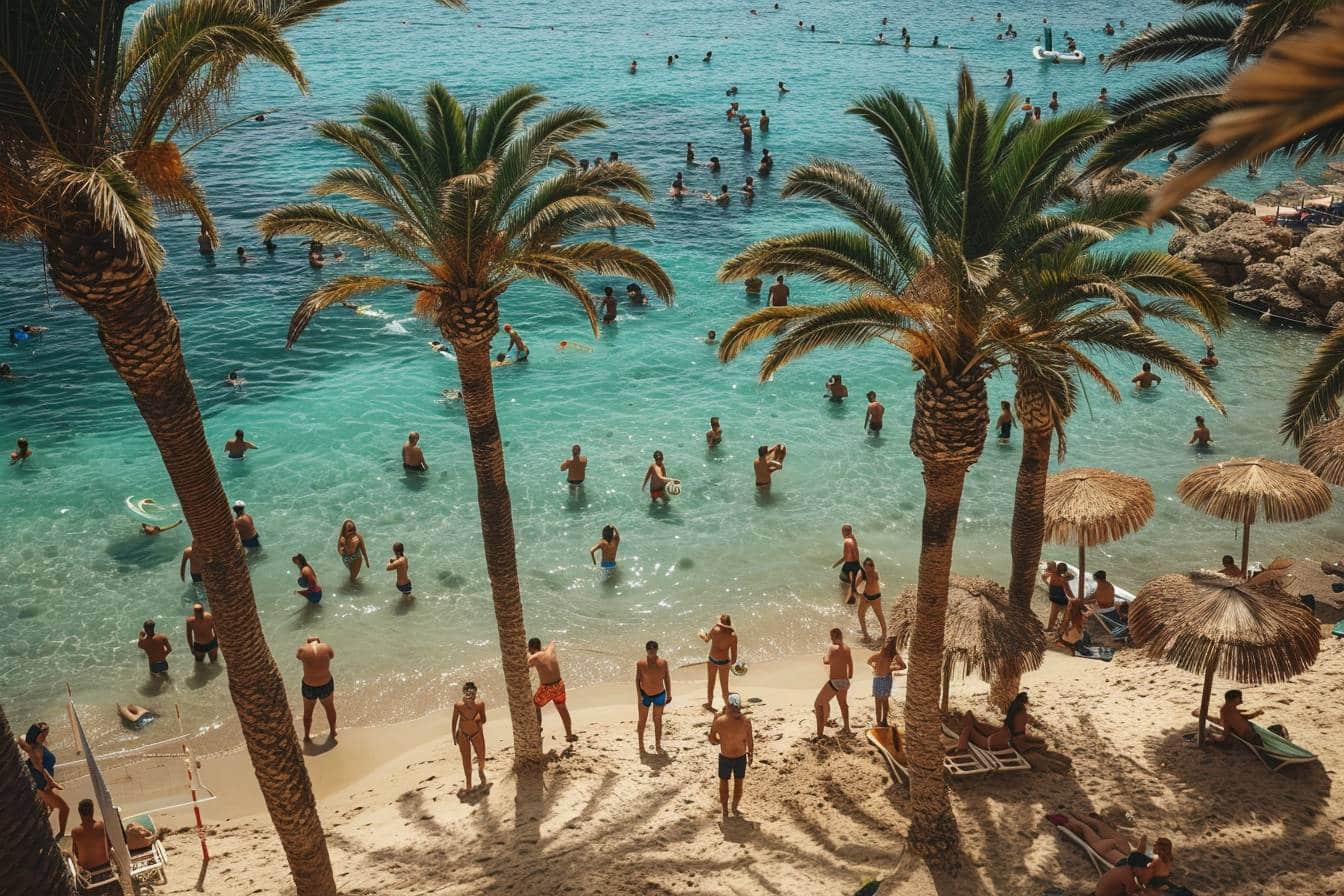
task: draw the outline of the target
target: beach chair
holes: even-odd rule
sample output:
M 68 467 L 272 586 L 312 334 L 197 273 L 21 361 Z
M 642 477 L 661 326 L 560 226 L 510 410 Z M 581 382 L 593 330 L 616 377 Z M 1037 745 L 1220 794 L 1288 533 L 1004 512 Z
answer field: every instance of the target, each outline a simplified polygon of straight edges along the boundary
M 1120 642 L 1127 642 L 1129 637 L 1127 623 L 1116 614 L 1113 609 L 1104 609 L 1097 607 L 1090 608 L 1092 616 L 1111 638 Z
M 1104 874 L 1112 868 L 1112 864 L 1094 850 L 1086 841 L 1063 825 L 1055 821 L 1054 817 L 1047 815 L 1045 819 L 1052 824 L 1060 835 L 1080 848 L 1092 863 L 1098 874 Z
M 1023 756 L 1012 746 L 994 750 L 988 750 L 971 743 L 968 745 L 970 754 L 981 771 L 997 772 L 1030 770 L 1031 766 Z M 942 727 L 944 735 L 956 741 L 960 736 L 945 722 Z
M 903 748 L 899 743 L 899 734 L 894 727 L 874 726 L 867 729 L 866 739 L 879 753 L 885 762 L 892 776 L 894 781 L 907 782 L 909 778 Z
M 88 870 L 79 865 L 72 856 L 66 855 L 65 860 L 71 876 L 75 880 L 77 891 L 82 893 L 91 892 L 113 885 L 119 885 L 118 873 L 114 865 L 110 863 Z
M 131 863 L 130 875 L 137 880 L 151 880 L 168 885 L 166 853 L 158 836 L 158 829 L 151 815 L 145 813 L 126 820 L 124 824 L 138 823 L 149 831 L 155 838 L 148 848 L 130 851 Z
M 1262 743 L 1258 745 L 1245 740 L 1235 734 L 1228 732 L 1215 722 L 1208 721 L 1208 728 L 1215 733 L 1225 737 L 1230 737 L 1240 743 L 1257 756 L 1272 773 L 1290 765 L 1304 764 L 1319 761 L 1316 755 L 1270 730 L 1252 722 L 1251 727 L 1260 737 Z

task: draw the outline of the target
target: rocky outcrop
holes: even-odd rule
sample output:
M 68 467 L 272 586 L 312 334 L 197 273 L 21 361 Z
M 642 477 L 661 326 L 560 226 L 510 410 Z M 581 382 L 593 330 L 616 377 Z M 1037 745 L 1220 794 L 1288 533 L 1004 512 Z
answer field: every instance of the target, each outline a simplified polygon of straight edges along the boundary
M 1248 267 L 1272 262 L 1292 249 L 1292 235 L 1288 229 L 1269 225 L 1250 212 L 1238 212 L 1225 220 L 1220 226 L 1203 233 L 1177 232 L 1169 244 L 1169 251 L 1178 256 L 1194 262 L 1204 269 L 1215 282 L 1226 287 L 1234 287 L 1246 280 Z
M 1222 224 L 1234 214 L 1241 212 L 1252 213 L 1254 207 L 1217 188 L 1201 188 L 1196 190 L 1182 203 L 1187 223 L 1192 229 L 1199 231 L 1207 230 Z M 1151 193 L 1160 185 L 1160 179 L 1127 168 L 1101 179 L 1093 179 L 1088 186 L 1094 191 L 1102 191 L 1119 188 L 1137 188 Z

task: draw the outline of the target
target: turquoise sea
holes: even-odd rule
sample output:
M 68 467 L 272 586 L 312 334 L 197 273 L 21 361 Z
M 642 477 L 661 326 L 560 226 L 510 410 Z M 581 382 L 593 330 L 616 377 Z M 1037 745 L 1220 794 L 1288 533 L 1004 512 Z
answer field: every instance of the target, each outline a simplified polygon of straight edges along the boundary
M 829 220 L 817 207 L 777 198 L 785 170 L 813 155 L 841 157 L 893 184 L 896 178 L 876 139 L 842 110 L 857 93 L 889 84 L 919 96 L 939 115 L 963 60 L 991 99 L 1003 96 L 1002 72 L 1014 68 L 1017 91 L 1044 105 L 1053 90 L 1065 106 L 1093 101 L 1103 84 L 1116 96 L 1161 74 L 1161 67 L 1105 74 L 1099 66 L 1041 66 L 1029 56 L 1043 14 L 1095 56 L 1141 25 L 1176 15 L 1172 2 L 1034 4 L 787 2 L 752 16 L 746 3 L 480 0 L 465 15 L 413 0 L 358 0 L 292 35 L 313 89 L 306 98 L 271 70 L 249 70 L 237 92 L 236 111 L 277 110 L 222 135 L 193 154 L 225 242 L 213 264 L 196 254 L 192 221 L 169 218 L 161 229 L 171 257 L 160 284 L 181 318 L 187 358 L 230 499 L 245 499 L 267 546 L 251 567 L 267 639 L 297 689 L 293 649 L 311 631 L 334 643 L 342 695 L 362 697 L 352 721 L 388 711 L 424 711 L 448 701 L 463 678 L 496 683 L 497 658 L 463 414 L 440 393 L 457 385 L 454 365 L 425 346 L 435 335 L 395 292 L 373 299 L 379 317 L 328 311 L 290 353 L 283 350 L 287 320 L 298 299 L 341 266 L 310 271 L 300 241 L 286 238 L 268 259 L 253 224 L 272 205 L 300 199 L 325 167 L 345 161 L 309 129 L 320 118 L 350 119 L 359 100 L 378 89 L 412 100 L 434 78 L 470 102 L 526 79 L 559 102 L 597 105 L 611 127 L 577 148 L 591 158 L 616 150 L 656 184 L 656 232 L 621 234 L 667 267 L 679 289 L 675 307 L 626 308 L 596 342 L 571 300 L 547 287 L 520 285 L 504 297 L 504 315 L 532 345 L 532 362 L 498 371 L 496 386 L 511 482 L 524 596 L 531 630 L 561 640 L 570 683 L 615 677 L 652 637 L 680 663 L 701 655 L 695 632 L 721 610 L 735 615 L 748 661 L 813 649 L 843 613 L 832 570 L 842 522 L 851 522 L 893 593 L 914 577 L 922 493 L 918 466 L 906 446 L 914 375 L 894 350 L 821 352 L 758 385 L 754 353 L 725 368 L 703 338 L 755 306 L 740 286 L 715 282 L 718 263 L 753 239 Z M 31 349 L 0 349 L 24 380 L 0 384 L 0 442 L 28 437 L 35 459 L 0 472 L 5 574 L 0 584 L 0 696 L 14 725 L 57 714 L 66 681 L 107 738 L 113 700 L 181 705 L 190 726 L 211 726 L 229 712 L 224 678 L 192 675 L 180 624 L 195 594 L 176 577 L 185 528 L 148 540 L 124 506 L 127 496 L 173 499 L 153 444 L 82 314 L 47 285 L 36 247 L 0 247 L 0 317 L 51 327 Z M 1157 515 L 1141 534 L 1093 552 L 1090 561 L 1132 588 L 1156 574 L 1212 563 L 1238 545 L 1238 529 L 1185 509 L 1173 496 L 1176 481 L 1206 458 L 1185 446 L 1201 402 L 1173 382 L 1116 406 L 1093 388 L 1069 429 L 1069 465 L 1099 465 L 1148 476 L 1159 497 Z M 1218 343 L 1217 385 L 1230 416 L 1210 419 L 1218 457 L 1260 453 L 1289 458 L 1273 431 L 1286 389 L 1317 337 L 1239 319 Z M 968 479 L 957 543 L 957 569 L 1004 578 L 1018 440 L 989 447 Z M 766 146 L 778 161 L 752 207 L 666 197 L 690 139 L 700 160 L 720 156 L 723 180 L 737 187 Z M 1255 554 L 1322 555 L 1344 535 L 1338 512 L 1308 524 L 1257 528 Z M 176 644 L 173 682 L 151 691 L 134 638 L 143 619 L 154 616 Z M 334 547 L 343 518 L 357 520 L 376 564 L 350 587 Z M 685 490 L 668 508 L 651 508 L 639 485 L 655 448 Z M 731 85 L 753 120 L 767 108 L 772 126 L 747 157 L 724 114 Z M 788 443 L 788 463 L 769 497 L 753 488 L 751 461 L 758 444 Z M 623 533 L 619 576 L 604 581 L 586 554 L 608 521 Z M 394 540 L 405 542 L 417 599 L 405 605 L 382 567 Z M 293 552 L 313 561 L 328 596 L 312 611 L 294 593 Z M 397 451 L 409 429 L 419 430 L 432 472 L 422 480 L 404 476 Z M 577 441 L 591 460 L 585 494 L 571 496 L 557 467 Z M 889 410 L 883 438 L 864 437 L 862 393 L 874 388 Z M 221 445 L 238 426 L 261 447 L 241 462 L 225 459 Z M 1292 174 L 1280 164 L 1255 182 L 1232 177 L 1226 187 L 1247 197 Z M 840 407 L 821 400 L 824 379 L 841 372 L 854 396 Z M 879 29 L 895 37 L 903 24 L 914 33 L 911 50 L 872 44 Z M 794 302 L 824 302 L 838 293 L 796 280 Z M 707 453 L 702 435 L 712 414 L 723 418 L 723 448 Z M 686 170 L 693 188 L 717 190 L 718 181 L 702 167 Z M 379 271 L 384 262 L 352 252 L 344 267 Z M 1102 366 L 1127 384 L 1133 365 L 1102 358 Z M 1128 28 L 1107 39 L 1101 25 L 1121 10 Z M 1022 34 L 997 42 L 996 10 Z M 1011 397 L 1011 379 L 994 379 L 991 402 Z M 1170 336 L 1195 353 L 1200 340 L 1180 331 Z M 233 368 L 248 381 L 240 390 L 222 384 Z M 256 260 L 240 267 L 231 254 L 241 244 Z M 1131 238 L 1163 246 L 1166 232 Z M 566 339 L 593 351 L 556 351 Z

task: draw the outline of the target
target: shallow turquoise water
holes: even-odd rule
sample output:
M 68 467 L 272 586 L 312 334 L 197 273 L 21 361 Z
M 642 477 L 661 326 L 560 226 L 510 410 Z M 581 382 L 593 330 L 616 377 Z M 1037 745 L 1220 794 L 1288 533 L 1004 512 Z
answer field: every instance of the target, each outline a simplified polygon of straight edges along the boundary
M 325 117 L 350 118 L 356 102 L 378 88 L 409 98 L 434 77 L 470 101 L 527 78 L 559 101 L 597 104 L 611 129 L 578 147 L 591 157 L 616 149 L 655 181 L 657 232 L 623 235 L 666 265 L 679 289 L 676 307 L 626 310 L 589 353 L 554 351 L 562 338 L 595 345 L 571 300 L 545 288 L 521 285 L 504 297 L 505 314 L 533 347 L 532 363 L 499 371 L 496 388 L 507 450 L 526 608 L 532 630 L 564 641 L 571 681 L 612 676 L 646 639 L 655 636 L 679 662 L 700 655 L 694 632 L 720 610 L 735 614 L 750 658 L 806 650 L 841 612 L 834 587 L 839 523 L 851 521 L 893 592 L 914 576 L 922 495 L 918 466 L 906 447 L 914 375 L 898 355 L 880 348 L 816 354 L 762 386 L 754 380 L 756 353 L 724 368 L 702 338 L 751 308 L 740 287 L 715 283 L 716 265 L 751 239 L 828 219 L 818 209 L 775 196 L 784 170 L 811 155 L 839 156 L 895 184 L 877 141 L 841 110 L 857 92 L 890 83 L 941 109 L 963 58 L 991 98 L 1011 65 L 1019 92 L 1070 104 L 1091 101 L 1104 83 L 1116 96 L 1159 72 L 1039 65 L 1029 58 L 1037 8 L 1004 7 L 1024 37 L 997 43 L 992 8 L 959 3 L 905 11 L 873 2 L 825 3 L 750 16 L 745 6 L 703 2 L 640 5 L 594 0 L 577 13 L 547 2 L 479 2 L 465 16 L 425 3 L 361 0 L 294 35 L 313 89 L 305 99 L 270 71 L 250 72 L 238 96 L 238 110 L 279 107 L 266 121 L 232 129 L 195 156 L 225 241 L 215 265 L 196 255 L 190 221 L 169 220 L 162 233 L 173 257 L 160 283 L 182 319 L 185 348 L 212 443 L 220 446 L 237 426 L 263 447 L 243 462 L 219 460 L 229 497 L 246 499 L 267 547 L 251 570 L 269 642 L 297 688 L 292 649 L 310 631 L 336 644 L 342 691 L 429 709 L 466 676 L 490 682 L 497 662 L 461 408 L 439 402 L 441 389 L 456 385 L 454 365 L 425 348 L 433 334 L 394 292 L 374 299 L 384 318 L 327 312 L 292 353 L 282 351 L 287 319 L 298 299 L 324 276 L 307 268 L 299 240 L 284 240 L 274 259 L 260 253 L 253 220 L 273 204 L 299 199 L 323 168 L 343 159 L 315 139 L 308 124 Z M 52 327 L 31 352 L 3 351 L 26 380 L 0 387 L 0 440 L 29 437 L 37 458 L 0 474 L 8 568 L 0 589 L 0 696 L 14 720 L 53 714 L 69 680 L 82 704 L 146 694 L 135 635 L 143 618 L 157 616 L 178 647 L 175 684 L 148 702 L 180 702 L 191 724 L 210 724 L 227 706 L 223 679 L 189 676 L 180 621 L 194 595 L 175 578 L 185 531 L 145 540 L 122 504 L 127 495 L 170 497 L 165 474 L 145 430 L 80 313 L 45 286 L 36 249 L 0 248 L 5 326 L 24 320 Z M 1200 401 L 1169 382 L 1154 394 L 1113 405 L 1095 390 L 1070 427 L 1068 465 L 1101 465 L 1148 476 L 1159 496 L 1157 517 L 1142 533 L 1091 555 L 1124 583 L 1207 562 L 1236 547 L 1238 530 L 1185 509 L 1173 496 L 1176 480 L 1203 461 L 1184 446 Z M 1241 321 L 1219 343 L 1218 388 L 1231 416 L 1211 421 L 1220 457 L 1259 453 L 1288 458 L 1272 431 L 1286 385 L 1308 355 L 1315 337 Z M 755 139 L 778 157 L 777 173 L 750 209 L 661 196 L 694 139 L 700 160 L 718 154 L 730 185 L 755 169 L 723 115 L 732 83 L 745 110 L 769 109 L 772 131 Z M 969 477 L 957 544 L 957 569 L 1004 578 L 1017 443 L 1005 449 L 991 444 Z M 1341 536 L 1338 513 L 1309 524 L 1257 529 L 1256 551 L 1321 552 Z M 1051 17 L 1092 55 L 1117 43 L 1099 30 L 1112 5 L 1082 1 Z M 352 515 L 368 538 L 376 567 L 350 588 L 334 551 L 337 526 Z M 650 509 L 638 486 L 655 447 L 686 490 L 668 509 Z M 787 441 L 790 461 L 767 500 L 751 486 L 755 446 Z M 608 521 L 623 533 L 620 577 L 600 580 L 585 553 Z M 380 564 L 393 540 L 405 541 L 418 596 L 404 606 Z M 963 51 L 872 46 L 883 13 L 927 45 L 933 33 Z M 328 595 L 312 612 L 293 593 L 294 551 L 312 559 Z M 419 429 L 432 472 L 422 484 L 403 477 L 397 448 L 410 428 Z M 591 459 L 586 495 L 571 499 L 557 467 L 577 440 Z M 889 408 L 883 439 L 864 438 L 862 393 L 872 387 Z M 1126 7 L 1130 26 L 1172 16 L 1174 4 L 1141 0 Z M 821 401 L 824 378 L 842 371 L 855 398 L 840 408 Z M 702 437 L 709 415 L 721 416 L 727 437 L 720 452 L 706 453 Z M 820 301 L 837 293 L 796 281 L 794 301 Z M 1286 171 L 1228 186 L 1251 195 Z M 241 243 L 261 258 L 241 269 L 228 254 Z M 695 189 L 718 188 L 702 167 L 687 173 Z M 1103 367 L 1126 381 L 1133 365 L 1102 358 Z M 249 382 L 237 392 L 221 382 L 236 367 Z M 1011 380 L 995 379 L 991 401 L 1011 397 Z M 378 271 L 384 262 L 355 256 L 345 266 Z M 816 35 L 795 30 L 798 17 L 818 24 Z M 1171 334 L 1193 353 L 1197 338 Z

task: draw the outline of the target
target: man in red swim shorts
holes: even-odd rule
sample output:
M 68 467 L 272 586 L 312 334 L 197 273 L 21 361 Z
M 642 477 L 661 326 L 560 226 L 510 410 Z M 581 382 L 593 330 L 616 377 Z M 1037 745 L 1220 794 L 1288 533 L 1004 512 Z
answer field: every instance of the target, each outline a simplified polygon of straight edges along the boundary
M 536 669 L 540 680 L 540 685 L 535 694 L 533 700 L 540 721 L 542 707 L 553 702 L 565 728 L 566 740 L 571 742 L 578 739 L 572 732 L 571 718 L 567 708 L 565 686 L 560 673 L 555 640 L 543 648 L 539 638 L 531 638 L 528 643 L 529 660 L 528 665 Z

